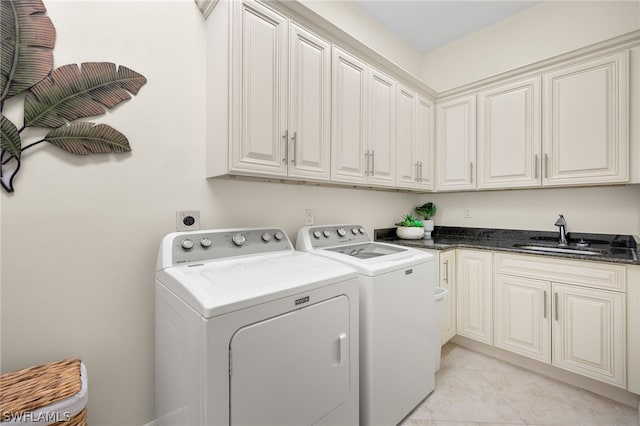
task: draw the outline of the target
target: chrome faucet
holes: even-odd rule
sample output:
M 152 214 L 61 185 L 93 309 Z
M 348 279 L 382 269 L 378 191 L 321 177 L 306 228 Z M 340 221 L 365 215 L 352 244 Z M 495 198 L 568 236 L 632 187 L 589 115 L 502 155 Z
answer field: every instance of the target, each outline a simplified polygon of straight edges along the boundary
M 565 219 L 563 215 L 561 214 L 560 214 L 558 219 L 555 223 L 554 225 L 559 227 L 559 245 L 563 246 L 567 246 L 568 245 L 566 229 L 567 224 Z

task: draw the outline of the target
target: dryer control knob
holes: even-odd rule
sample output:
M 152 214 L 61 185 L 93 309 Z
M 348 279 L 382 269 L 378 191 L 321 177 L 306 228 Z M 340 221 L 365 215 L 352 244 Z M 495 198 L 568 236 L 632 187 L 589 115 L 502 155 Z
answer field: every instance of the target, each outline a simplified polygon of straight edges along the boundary
M 188 239 L 184 239 L 181 243 L 182 248 L 186 250 L 190 250 L 194 247 L 194 243 L 192 240 Z
M 268 242 L 270 241 L 272 237 L 271 234 L 267 233 L 263 233 L 261 237 L 264 242 Z
M 281 232 L 277 232 L 274 234 L 274 238 L 278 241 L 282 240 L 284 238 L 284 234 Z
M 314 230 L 313 235 L 316 239 L 319 239 L 321 236 L 322 235 L 320 231 L 315 231 Z
M 344 237 L 346 234 L 346 232 L 344 228 L 339 228 L 337 229 L 337 233 L 340 237 Z
M 200 240 L 200 244 L 203 248 L 207 248 L 211 246 L 212 244 L 212 243 L 211 239 L 205 237 Z
M 246 238 L 243 234 L 237 233 L 232 236 L 232 241 L 234 245 L 238 246 L 242 246 L 246 242 Z
M 329 238 L 331 234 L 332 233 L 328 230 L 324 230 L 323 233 L 324 237 Z

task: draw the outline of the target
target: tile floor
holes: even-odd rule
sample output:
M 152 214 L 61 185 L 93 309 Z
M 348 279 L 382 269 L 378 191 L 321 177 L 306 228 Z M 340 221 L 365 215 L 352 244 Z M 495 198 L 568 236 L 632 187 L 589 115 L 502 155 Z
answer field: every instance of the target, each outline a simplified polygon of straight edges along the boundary
M 437 374 L 435 391 L 404 420 L 401 426 L 446 426 L 499 425 L 503 426 L 520 425 L 607 426 L 639 426 L 638 410 L 591 393 L 520 368 L 448 342 L 443 348 L 441 368 Z

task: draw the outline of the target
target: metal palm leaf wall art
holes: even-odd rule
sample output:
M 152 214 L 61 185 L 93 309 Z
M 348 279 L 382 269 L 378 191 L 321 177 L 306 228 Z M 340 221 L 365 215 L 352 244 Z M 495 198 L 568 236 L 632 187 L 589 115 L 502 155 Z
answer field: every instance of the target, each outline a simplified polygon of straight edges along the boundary
M 55 29 L 50 19 L 45 15 L 46 9 L 41 0 L 0 0 L 0 50 L 1 55 L 0 78 L 0 184 L 6 192 L 14 192 L 14 180 L 22 165 L 24 152 L 45 141 L 76 156 L 111 152 L 118 153 L 132 151 L 127 138 L 109 125 L 86 122 L 71 122 L 78 119 L 100 115 L 136 94 L 147 81 L 144 76 L 126 67 L 107 62 L 96 62 L 66 65 L 53 69 L 53 50 L 55 42 Z M 22 127 L 18 128 L 4 113 L 5 102 L 12 98 L 11 103 L 24 98 L 24 115 Z M 28 128 L 39 128 L 50 129 L 42 138 L 23 144 L 23 131 Z

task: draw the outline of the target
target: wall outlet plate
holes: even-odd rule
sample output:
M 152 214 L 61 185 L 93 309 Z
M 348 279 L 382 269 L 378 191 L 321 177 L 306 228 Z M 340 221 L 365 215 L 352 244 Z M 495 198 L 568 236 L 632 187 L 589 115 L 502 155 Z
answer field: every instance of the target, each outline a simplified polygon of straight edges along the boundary
M 192 231 L 200 229 L 200 214 L 199 210 L 190 210 L 186 211 L 176 211 L 176 231 Z

